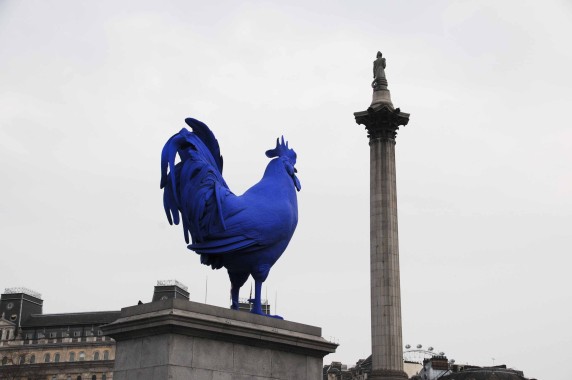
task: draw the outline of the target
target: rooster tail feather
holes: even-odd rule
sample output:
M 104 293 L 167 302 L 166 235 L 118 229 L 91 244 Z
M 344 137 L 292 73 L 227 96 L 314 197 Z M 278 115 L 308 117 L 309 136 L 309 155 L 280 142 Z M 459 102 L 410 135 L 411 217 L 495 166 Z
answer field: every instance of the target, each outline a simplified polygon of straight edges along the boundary
M 173 197 L 173 192 L 171 188 L 170 182 L 168 182 L 164 190 L 163 199 L 164 208 L 169 222 L 172 226 L 172 224 L 179 225 L 179 211 L 176 205 L 176 203 Z
M 161 159 L 161 180 L 160 187 L 164 189 L 164 196 L 163 198 L 165 211 L 170 224 L 179 224 L 179 215 L 180 203 L 178 198 L 177 185 L 178 177 L 177 173 L 179 169 L 175 162 L 176 156 L 184 146 L 187 141 L 184 135 L 183 131 L 188 132 L 184 129 L 180 132 L 174 135 L 169 139 L 162 150 Z
M 215 194 L 218 212 L 221 223 L 224 230 L 226 230 L 227 229 L 222 211 L 221 200 L 222 200 L 221 187 L 217 185 L 215 185 Z
M 204 241 L 207 236 L 226 229 L 223 209 L 224 199 L 231 193 L 222 176 L 222 158 L 217 140 L 214 135 L 206 125 L 198 120 L 189 118 L 184 121 L 192 128 L 193 132 L 183 128 L 166 142 L 161 154 L 161 188 L 164 189 L 163 201 L 167 218 L 171 224 L 178 224 L 182 220 L 183 229 L 187 245 L 191 239 L 195 243 Z M 177 164 L 177 155 L 180 160 Z
M 217 140 L 212 132 L 208 127 L 208 126 L 200 121 L 193 118 L 188 118 L 184 120 L 192 129 L 193 131 L 207 147 L 215 161 L 216 166 L 221 174 L 223 170 L 223 159 L 220 153 L 220 147 Z

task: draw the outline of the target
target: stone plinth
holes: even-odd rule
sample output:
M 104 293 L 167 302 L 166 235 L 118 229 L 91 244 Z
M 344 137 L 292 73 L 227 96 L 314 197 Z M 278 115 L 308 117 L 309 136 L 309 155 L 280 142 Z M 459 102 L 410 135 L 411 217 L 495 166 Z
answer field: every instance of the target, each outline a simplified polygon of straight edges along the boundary
M 178 299 L 170 299 L 122 309 L 121 317 L 115 322 L 103 327 L 105 335 L 110 336 L 117 341 L 114 375 L 114 380 L 133 379 L 141 380 L 164 379 L 221 380 L 308 379 L 317 380 L 322 378 L 323 356 L 335 352 L 337 345 L 321 338 L 321 328 L 261 316 Z

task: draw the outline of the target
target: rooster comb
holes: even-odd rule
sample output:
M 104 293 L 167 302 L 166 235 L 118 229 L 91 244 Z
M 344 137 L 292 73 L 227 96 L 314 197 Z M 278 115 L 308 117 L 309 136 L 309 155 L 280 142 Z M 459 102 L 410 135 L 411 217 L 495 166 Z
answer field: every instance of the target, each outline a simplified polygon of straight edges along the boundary
M 282 135 L 281 139 L 277 138 L 276 143 L 276 148 L 266 151 L 266 156 L 270 158 L 277 157 L 281 157 L 285 156 L 295 163 L 296 158 L 296 154 L 294 150 L 288 147 L 288 142 L 284 140 L 284 138 Z

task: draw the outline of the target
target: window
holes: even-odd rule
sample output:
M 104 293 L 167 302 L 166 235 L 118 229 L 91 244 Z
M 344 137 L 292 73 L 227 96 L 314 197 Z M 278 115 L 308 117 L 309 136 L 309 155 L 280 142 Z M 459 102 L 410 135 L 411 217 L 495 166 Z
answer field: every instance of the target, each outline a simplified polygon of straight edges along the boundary
M 100 360 L 100 355 L 99 351 L 96 351 L 94 354 L 93 360 L 96 361 Z
M 58 353 L 56 353 L 54 357 L 54 362 L 57 363 L 60 361 L 60 354 Z
M 98 330 L 97 334 L 98 336 L 102 336 L 103 334 L 104 333 L 100 330 Z
M 35 362 L 35 356 L 33 353 L 30 358 L 30 364 L 34 364 Z
M 97 380 L 96 375 L 92 375 L 91 380 Z
M 77 380 L 82 380 L 82 379 L 81 375 L 78 375 L 77 378 Z
M 67 379 L 65 380 L 72 380 L 71 377 L 72 376 L 67 376 Z
M 102 374 L 102 379 L 100 380 L 107 380 L 106 374 Z
M 57 378 L 54 374 L 54 376 L 52 376 L 52 380 L 57 380 Z
M 8 359 L 5 355 L 2 359 L 2 365 L 6 365 L 8 360 Z
M 20 366 L 21 365 L 26 363 L 25 362 L 26 357 L 27 356 L 24 355 L 20 356 L 19 361 Z
M 81 336 L 81 331 L 74 331 L 73 334 L 74 337 L 78 337 Z
M 49 335 L 50 338 L 56 338 L 57 334 L 56 332 L 50 332 Z
M 79 356 L 79 361 L 84 361 L 85 359 L 85 353 L 84 351 L 80 351 Z
M 109 360 L 109 351 L 104 351 L 104 360 Z
M 69 355 L 69 362 L 74 362 L 75 360 L 75 354 L 74 352 L 70 352 Z
M 50 361 L 50 353 L 46 353 L 44 356 L 44 361 L 45 363 L 49 363 Z

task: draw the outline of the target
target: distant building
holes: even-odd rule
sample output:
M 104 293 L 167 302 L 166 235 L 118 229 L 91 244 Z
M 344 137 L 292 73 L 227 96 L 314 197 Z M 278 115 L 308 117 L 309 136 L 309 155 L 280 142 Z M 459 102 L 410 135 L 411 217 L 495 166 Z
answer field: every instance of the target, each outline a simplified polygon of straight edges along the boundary
M 329 365 L 325 365 L 323 369 L 323 380 L 367 380 L 371 374 L 372 368 L 371 354 L 368 358 L 358 360 L 355 366 L 347 368 L 348 366 L 339 362 L 333 362 Z M 410 377 L 418 374 L 422 367 L 421 364 L 407 361 L 404 361 L 404 372 Z
M 335 361 L 328 365 L 324 366 L 323 371 L 323 380 L 347 380 L 354 379 L 353 374 L 348 370 L 347 365 Z
M 490 367 L 482 367 L 466 365 L 467 366 L 457 365 L 452 365 L 449 373 L 439 378 L 441 380 L 537 380 L 535 379 L 530 379 L 525 377 L 522 371 L 508 368 L 506 365 L 502 365 Z
M 432 357 L 424 359 L 421 370 L 419 372 L 419 378 L 428 380 L 431 379 L 441 379 L 445 374 L 450 373 L 449 362 L 446 356 L 442 355 L 436 355 Z
M 443 355 L 435 355 L 432 357 L 424 359 L 422 364 L 404 361 L 404 370 L 410 378 L 410 380 L 537 380 L 525 378 L 522 371 L 511 369 L 504 365 L 489 367 L 483 367 L 468 365 L 458 365 L 451 362 Z M 366 359 L 360 359 L 354 367 L 348 368 L 348 366 L 338 362 L 333 362 L 329 365 L 323 366 L 323 380 L 367 380 L 371 372 L 371 356 Z
M 239 299 L 239 310 L 242 311 L 246 311 L 248 312 L 252 310 L 253 303 L 249 302 L 249 300 L 247 299 Z M 265 314 L 270 314 L 270 305 L 267 300 L 264 299 L 260 302 L 262 302 L 262 312 Z
M 0 356 L 1 360 L 0 379 L 6 379 L 91 380 L 112 380 L 115 348 L 115 342 L 101 333 L 100 326 L 114 321 L 119 317 L 119 311 L 56 314 L 42 314 L 43 301 L 40 294 L 25 288 L 8 288 L 0 297 L 0 331 Z

